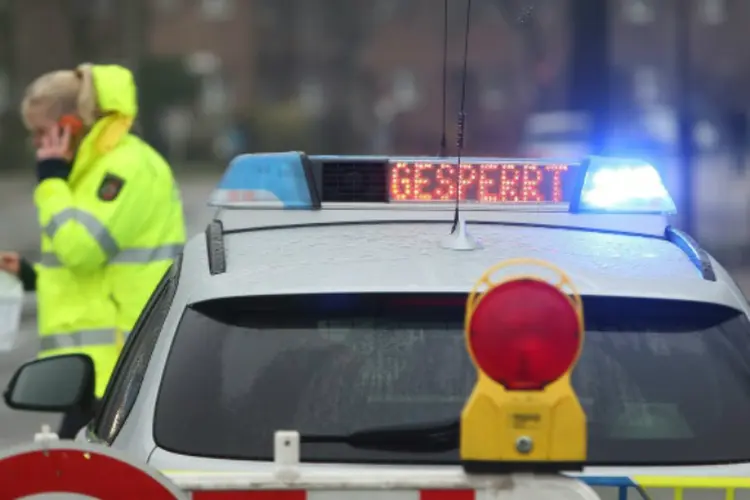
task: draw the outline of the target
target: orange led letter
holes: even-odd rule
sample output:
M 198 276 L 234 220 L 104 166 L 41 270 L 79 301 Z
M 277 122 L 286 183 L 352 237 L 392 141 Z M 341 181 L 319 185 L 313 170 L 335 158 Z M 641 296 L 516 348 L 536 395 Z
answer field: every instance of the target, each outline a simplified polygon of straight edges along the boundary
M 390 187 L 391 199 L 401 201 L 409 200 L 413 199 L 413 190 L 410 172 L 409 164 L 401 162 L 395 164 L 391 169 Z
M 498 198 L 497 193 L 497 186 L 491 193 L 491 188 L 497 184 L 498 172 L 498 165 L 494 164 L 483 164 L 478 168 L 480 169 L 477 201 L 484 203 L 492 203 L 497 202 Z
M 505 164 L 501 166 L 501 174 L 500 179 L 501 181 L 499 193 L 501 202 L 517 202 L 520 200 L 519 193 L 520 188 L 521 172 L 517 167 L 517 165 L 509 164 Z
M 472 185 L 476 183 L 478 175 L 473 165 L 466 164 L 462 164 L 459 169 L 460 173 L 460 199 L 465 201 L 468 190 Z
M 434 168 L 434 164 L 424 163 L 416 163 L 413 168 L 413 193 L 414 199 L 425 201 L 429 201 L 433 199 L 432 193 L 429 190 L 425 192 L 425 186 L 429 185 L 429 179 L 424 175 L 425 171 L 429 172 Z
M 561 174 L 568 171 L 568 165 L 547 165 L 544 169 L 548 172 L 552 172 L 553 176 L 552 189 L 552 202 L 559 203 L 563 201 L 563 195 Z
M 537 165 L 523 165 L 522 184 L 522 193 L 521 197 L 523 202 L 538 202 L 545 201 L 539 190 L 539 185 L 542 181 L 543 173 Z
M 448 164 L 441 164 L 438 168 L 435 176 L 437 185 L 434 191 L 434 198 L 445 201 L 455 199 L 456 195 L 456 179 L 454 179 L 454 168 Z

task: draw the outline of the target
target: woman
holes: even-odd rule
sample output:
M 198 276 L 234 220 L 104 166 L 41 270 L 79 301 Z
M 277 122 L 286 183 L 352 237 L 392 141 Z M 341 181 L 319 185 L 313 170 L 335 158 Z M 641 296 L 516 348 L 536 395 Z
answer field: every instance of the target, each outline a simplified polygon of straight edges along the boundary
M 134 326 L 142 309 L 158 282 L 181 250 L 185 237 L 182 203 L 170 167 L 156 151 L 130 132 L 137 110 L 136 88 L 131 71 L 119 66 L 82 65 L 75 70 L 50 72 L 40 77 L 28 87 L 21 106 L 21 114 L 25 125 L 32 135 L 36 149 L 38 183 L 34 195 L 41 232 L 42 260 L 33 266 L 13 252 L 0 257 L 0 269 L 15 272 L 28 288 L 37 291 L 40 356 L 83 353 L 92 357 L 96 369 L 95 396 L 102 397 L 120 351 L 123 339 Z M 63 422 L 60 437 L 70 437 L 91 418 L 90 410 L 72 409 Z

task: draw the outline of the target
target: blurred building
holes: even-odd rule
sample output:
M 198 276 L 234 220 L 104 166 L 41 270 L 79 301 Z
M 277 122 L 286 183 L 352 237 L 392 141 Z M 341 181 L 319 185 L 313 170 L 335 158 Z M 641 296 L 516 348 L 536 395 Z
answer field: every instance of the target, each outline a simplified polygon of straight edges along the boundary
M 52 68 L 69 67 L 83 60 L 124 62 L 133 65 L 150 59 L 179 61 L 199 82 L 199 91 L 187 108 L 184 103 L 164 105 L 163 114 L 176 124 L 188 111 L 193 118 L 185 130 L 197 138 L 223 132 L 244 121 L 253 122 L 249 136 L 281 136 L 257 126 L 292 128 L 310 137 L 313 144 L 332 152 L 377 151 L 437 153 L 442 126 L 442 2 L 435 0 L 108 0 L 7 0 L 0 2 L 0 105 L 17 101 L 20 89 L 33 77 Z M 696 109 L 706 117 L 749 107 L 750 63 L 744 52 L 749 36 L 750 0 L 609 0 L 616 107 L 623 113 L 644 113 L 670 107 L 676 78 L 674 24 L 676 9 L 690 9 Z M 517 150 L 526 116 L 534 112 L 566 109 L 569 49 L 568 0 L 474 0 L 467 85 L 467 147 L 470 153 L 512 154 Z M 465 1 L 450 0 L 447 131 L 449 146 L 453 147 L 460 89 Z M 533 4 L 531 20 L 517 23 L 514 14 Z M 276 126 L 256 117 L 281 117 Z M 300 140 L 291 134 L 288 143 Z M 660 133 L 669 135 L 668 125 Z
M 613 6 L 611 24 L 614 43 L 612 57 L 614 68 L 629 70 L 632 84 L 642 83 L 642 94 L 648 94 L 647 86 L 653 86 L 652 95 L 642 95 L 641 99 L 667 99 L 676 77 L 674 64 L 676 49 L 675 21 L 677 17 L 677 9 L 686 10 L 690 20 L 693 73 L 698 87 L 703 92 L 716 96 L 722 93 L 727 100 L 738 99 L 741 94 L 750 95 L 747 85 L 750 74 L 750 60 L 742 49 L 750 40 L 750 34 L 746 28 L 750 19 L 750 3 L 742 0 L 617 0 Z
M 750 19 L 750 2 L 739 0 L 618 0 L 611 11 L 611 20 L 613 44 L 612 64 L 615 75 L 615 107 L 624 120 L 638 113 L 645 114 L 649 133 L 664 140 L 672 140 L 676 132 L 671 125 L 676 88 L 680 78 L 690 77 L 691 105 L 696 119 L 711 126 L 717 138 L 728 135 L 720 133 L 730 125 L 734 116 L 750 111 L 750 61 L 743 49 L 750 40 L 747 24 Z M 689 22 L 691 66 L 689 74 L 680 76 L 675 65 L 677 48 L 676 23 L 679 8 Z M 708 131 L 702 134 L 707 145 L 713 135 Z
M 513 154 L 519 140 L 524 118 L 541 100 L 551 107 L 564 106 L 564 86 L 558 76 L 563 65 L 565 46 L 564 1 L 548 2 L 536 12 L 533 26 L 519 26 L 507 11 L 499 7 L 499 2 L 486 0 L 473 3 L 466 87 L 466 147 L 470 153 Z M 397 2 L 375 31 L 362 56 L 363 69 L 375 85 L 375 118 L 382 149 L 435 155 L 438 151 L 442 125 L 442 106 L 443 12 L 442 3 L 431 0 L 413 0 L 409 2 Z M 455 152 L 456 124 L 461 92 L 465 17 L 465 2 L 452 2 L 449 14 L 447 85 L 447 124 L 449 151 Z M 539 40 L 539 46 L 531 46 Z

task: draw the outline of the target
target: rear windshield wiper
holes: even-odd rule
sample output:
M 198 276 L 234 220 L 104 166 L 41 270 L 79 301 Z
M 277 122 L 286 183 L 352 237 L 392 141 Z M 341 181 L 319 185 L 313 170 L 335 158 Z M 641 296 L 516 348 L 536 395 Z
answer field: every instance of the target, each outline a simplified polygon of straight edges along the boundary
M 406 425 L 365 429 L 356 431 L 346 435 L 302 435 L 300 439 L 302 444 L 323 443 L 339 443 L 362 449 L 402 452 L 425 453 L 445 452 L 457 449 L 459 443 L 460 425 L 458 419 Z

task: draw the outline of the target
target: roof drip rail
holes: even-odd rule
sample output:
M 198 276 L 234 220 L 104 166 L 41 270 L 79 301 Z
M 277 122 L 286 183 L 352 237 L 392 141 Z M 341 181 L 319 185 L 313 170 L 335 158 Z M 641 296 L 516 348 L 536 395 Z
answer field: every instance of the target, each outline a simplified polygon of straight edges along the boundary
M 224 234 L 223 225 L 220 220 L 213 220 L 208 225 L 205 231 L 207 248 L 209 271 L 212 276 L 226 272 L 226 257 L 224 241 Z
M 710 281 L 717 281 L 715 272 L 712 266 L 711 260 L 707 252 L 701 248 L 699 244 L 690 236 L 685 232 L 671 226 L 667 226 L 665 233 L 666 239 L 677 246 L 688 256 L 691 261 L 701 272 L 703 279 Z

